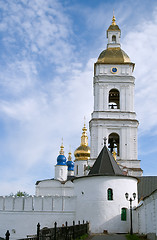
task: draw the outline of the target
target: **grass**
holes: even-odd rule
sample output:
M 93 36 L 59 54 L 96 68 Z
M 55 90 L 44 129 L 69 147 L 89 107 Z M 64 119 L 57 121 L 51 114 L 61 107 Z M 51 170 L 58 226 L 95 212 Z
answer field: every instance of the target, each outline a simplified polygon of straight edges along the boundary
M 83 240 L 87 239 L 89 235 L 87 234 L 84 235 L 76 239 L 77 240 Z
M 142 236 L 134 234 L 133 235 L 127 234 L 126 236 L 127 240 L 142 240 L 147 239 L 146 236 Z

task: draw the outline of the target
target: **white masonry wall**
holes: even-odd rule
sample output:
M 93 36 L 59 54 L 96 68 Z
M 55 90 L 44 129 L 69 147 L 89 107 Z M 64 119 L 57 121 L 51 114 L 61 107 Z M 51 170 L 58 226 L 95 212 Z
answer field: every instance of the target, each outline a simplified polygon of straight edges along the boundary
M 36 196 L 73 196 L 74 189 L 73 184 L 71 181 L 63 182 L 58 181 L 60 180 L 51 179 L 49 180 L 45 180 L 39 181 L 36 185 Z
M 130 223 L 129 206 L 130 202 L 125 199 L 125 193 L 128 192 L 130 197 L 132 197 L 132 194 L 135 192 L 137 196 L 137 179 L 132 177 L 122 176 L 91 176 L 74 179 L 74 190 L 77 195 L 76 212 L 76 220 L 86 220 L 85 218 L 90 221 L 90 228 L 91 232 L 96 233 L 103 233 L 104 230 L 106 230 L 110 233 L 125 233 L 129 232 L 130 228 Z M 127 208 L 127 221 L 121 221 L 121 208 Z M 107 200 L 107 191 L 110 187 L 113 191 L 113 200 Z M 137 197 L 133 203 L 133 207 L 137 205 Z
M 10 239 L 18 239 L 26 237 L 29 235 L 36 234 L 36 228 L 39 221 L 41 228 L 46 227 L 53 227 L 55 222 L 57 222 L 58 226 L 62 226 L 67 220 L 68 225 L 72 225 L 73 221 L 75 218 L 75 207 L 76 197 L 59 197 L 55 196 L 55 197 L 50 196 L 40 197 L 29 197 L 0 197 L 0 237 L 5 237 L 6 230 L 9 230 L 10 234 Z
M 143 200 L 143 204 L 139 207 L 138 207 L 136 211 L 137 211 L 138 217 L 138 229 L 140 234 L 148 234 L 154 237 L 151 239 L 155 239 L 155 235 L 157 239 L 157 190 L 148 197 Z

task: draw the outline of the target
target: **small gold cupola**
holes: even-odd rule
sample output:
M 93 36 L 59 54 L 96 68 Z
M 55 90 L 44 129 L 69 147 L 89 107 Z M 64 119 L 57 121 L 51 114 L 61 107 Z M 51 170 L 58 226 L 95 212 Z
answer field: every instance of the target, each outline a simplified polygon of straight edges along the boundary
M 112 31 L 116 31 L 117 33 L 117 31 L 121 33 L 121 31 L 119 27 L 116 23 L 116 19 L 114 15 L 113 14 L 112 23 L 109 27 L 107 31 L 107 38 L 108 36 L 108 32 Z
M 81 141 L 81 145 L 76 149 L 74 153 L 75 158 L 75 162 L 77 160 L 88 160 L 90 157 L 90 147 L 88 146 L 88 142 L 87 129 L 85 125 L 85 124 L 84 122 L 84 127 L 82 129 L 83 133 L 82 131 Z
M 64 150 L 63 141 L 63 137 L 62 139 L 62 143 L 60 147 L 60 153 L 59 151 L 60 155 L 64 155 Z

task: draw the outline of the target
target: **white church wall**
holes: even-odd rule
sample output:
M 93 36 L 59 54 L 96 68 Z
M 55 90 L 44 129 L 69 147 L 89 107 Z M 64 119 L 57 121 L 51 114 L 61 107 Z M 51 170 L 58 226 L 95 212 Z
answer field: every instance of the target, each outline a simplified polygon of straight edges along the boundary
M 129 75 L 132 76 L 133 68 L 133 66 L 128 64 L 123 65 L 113 64 L 97 64 L 96 67 L 95 72 L 95 76 L 103 75 L 106 74 L 104 75 L 108 74 L 107 75 L 113 76 L 113 73 L 111 72 L 111 68 L 114 67 L 118 68 L 118 73 L 117 71 L 116 75 L 121 76 Z
M 68 197 L 64 196 L 60 197 L 54 196 L 56 197 L 48 196 L 43 197 L 39 197 L 33 196 L 35 197 L 0 197 L 0 220 L 1 224 L 0 229 L 0 237 L 4 237 L 7 230 L 9 230 L 11 235 L 11 239 L 16 239 L 24 237 L 28 235 L 36 234 L 36 226 L 38 222 L 41 224 L 41 228 L 46 227 L 53 227 L 56 221 L 59 227 L 67 221 L 70 226 L 75 219 L 76 197 Z
M 76 213 L 76 219 L 83 220 L 86 216 L 90 223 L 91 231 L 97 233 L 102 233 L 105 229 L 110 233 L 120 233 L 124 232 L 124 233 L 129 231 L 130 218 L 127 209 L 127 221 L 121 221 L 121 209 L 125 208 L 129 209 L 129 201 L 127 201 L 125 197 L 125 193 L 128 192 L 131 197 L 134 192 L 137 194 L 137 179 L 131 177 L 111 176 L 92 176 L 94 177 L 81 178 L 74 180 L 75 185 L 74 190 L 77 194 Z M 113 190 L 113 200 L 109 201 L 107 198 L 107 189 L 110 188 Z M 133 206 L 137 206 L 137 199 L 133 202 Z
M 74 196 L 46 196 L 42 197 L 32 196 L 30 197 L 0 197 L 0 213 L 4 211 L 5 212 L 10 211 L 14 212 L 15 211 L 59 211 L 69 211 L 69 209 L 72 211 L 76 210 L 75 209 L 75 201 L 76 197 Z
M 67 165 L 55 165 L 55 179 L 57 179 L 61 181 L 66 181 L 67 179 L 68 169 Z
M 149 196 L 144 199 L 142 205 L 137 208 L 136 210 L 138 215 L 139 222 L 138 227 L 139 233 L 144 234 L 148 234 L 155 239 L 155 235 L 157 238 L 157 190 Z
M 105 121 L 97 120 L 94 122 L 90 124 L 91 140 L 91 158 L 95 158 L 96 159 L 101 150 L 103 146 L 104 137 L 108 137 L 111 133 L 116 133 L 119 135 L 120 139 L 120 157 L 118 157 L 122 160 L 124 160 L 125 166 L 130 167 L 140 167 L 139 161 L 131 162 L 128 160 L 137 160 L 137 124 L 136 120 L 135 122 L 131 120 L 125 121 L 127 120 L 115 121 L 111 121 L 111 119 L 106 117 Z M 121 115 L 121 113 L 118 114 Z
M 5 238 L 5 234 L 8 229 L 10 233 L 10 239 L 15 239 L 26 238 L 28 234 L 29 235 L 33 235 L 36 234 L 37 223 L 39 222 L 41 224 L 41 228 L 46 227 L 54 227 L 54 222 L 57 222 L 58 226 L 62 226 L 63 223 L 65 225 L 66 220 L 68 223 L 68 225 L 72 225 L 73 221 L 75 218 L 75 213 L 73 212 L 53 212 L 49 211 L 43 212 L 25 212 L 18 211 L 14 212 L 14 214 L 11 212 L 0 212 L 1 223 L 0 232 L 0 236 Z
M 63 182 L 58 181 L 58 180 L 53 179 L 51 180 L 46 180 L 39 182 L 36 186 L 36 196 L 73 196 L 73 183 L 71 181 Z
M 75 172 L 75 176 L 77 177 L 86 175 L 85 174 L 85 168 L 88 164 L 87 165 L 87 160 L 75 160 L 75 168 L 74 166 Z

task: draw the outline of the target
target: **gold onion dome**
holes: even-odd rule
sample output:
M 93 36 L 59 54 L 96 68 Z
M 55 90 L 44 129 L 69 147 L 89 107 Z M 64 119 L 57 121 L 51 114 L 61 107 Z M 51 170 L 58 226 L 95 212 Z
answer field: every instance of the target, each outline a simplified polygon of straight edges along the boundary
M 74 153 L 75 159 L 76 160 L 88 160 L 90 157 L 90 147 L 88 146 L 88 142 L 87 129 L 84 123 L 84 126 L 82 130 L 83 132 L 82 131 L 81 141 L 81 145 L 76 149 Z

